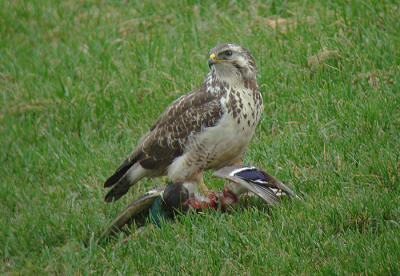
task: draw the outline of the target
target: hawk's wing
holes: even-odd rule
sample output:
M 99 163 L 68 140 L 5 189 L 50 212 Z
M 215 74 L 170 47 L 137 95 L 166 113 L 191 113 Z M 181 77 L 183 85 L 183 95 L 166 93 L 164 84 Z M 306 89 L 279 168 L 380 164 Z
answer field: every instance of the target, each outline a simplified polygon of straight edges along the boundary
M 156 169 L 160 167 L 167 166 L 177 157 L 181 155 L 189 138 L 201 132 L 206 128 L 215 126 L 224 113 L 220 103 L 220 99 L 215 95 L 207 92 L 205 83 L 197 89 L 180 97 L 169 105 L 157 120 L 150 130 L 142 138 L 136 147 L 124 162 L 120 165 L 115 174 L 105 182 L 104 187 L 109 187 L 114 185 L 135 163 L 139 163 L 144 169 Z

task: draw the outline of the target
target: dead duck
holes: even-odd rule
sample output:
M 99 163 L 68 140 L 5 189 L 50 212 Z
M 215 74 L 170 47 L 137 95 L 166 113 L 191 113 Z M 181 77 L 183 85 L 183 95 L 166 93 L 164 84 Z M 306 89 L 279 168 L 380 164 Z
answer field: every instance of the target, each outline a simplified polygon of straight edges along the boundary
M 106 228 L 102 233 L 96 243 L 98 243 L 112 233 L 120 231 L 124 226 L 140 216 L 147 213 L 151 222 L 160 227 L 162 222 L 173 220 L 175 212 L 186 212 L 190 209 L 200 211 L 205 208 L 219 209 L 224 212 L 230 207 L 238 203 L 239 197 L 249 192 L 263 199 L 269 204 L 273 206 L 281 205 L 280 195 L 286 194 L 290 199 L 295 198 L 300 199 L 285 184 L 257 166 L 251 166 L 241 165 L 239 166 L 228 166 L 216 171 L 211 177 L 229 180 L 224 184 L 224 189 L 220 192 L 210 192 L 206 195 L 198 192 L 197 184 L 193 182 L 172 182 L 166 185 L 150 190 L 131 204 L 116 217 Z

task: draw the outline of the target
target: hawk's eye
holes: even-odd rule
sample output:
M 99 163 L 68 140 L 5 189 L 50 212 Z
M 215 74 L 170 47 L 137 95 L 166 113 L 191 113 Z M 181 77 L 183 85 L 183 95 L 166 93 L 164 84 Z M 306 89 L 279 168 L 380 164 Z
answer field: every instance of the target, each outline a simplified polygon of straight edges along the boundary
M 232 56 L 232 51 L 229 50 L 225 52 L 225 55 L 228 57 Z

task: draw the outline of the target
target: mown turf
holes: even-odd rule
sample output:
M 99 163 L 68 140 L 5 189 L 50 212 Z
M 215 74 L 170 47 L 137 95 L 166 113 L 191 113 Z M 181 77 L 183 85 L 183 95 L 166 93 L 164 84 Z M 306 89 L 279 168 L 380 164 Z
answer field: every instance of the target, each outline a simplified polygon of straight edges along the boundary
M 341 274 L 400 275 L 400 174 L 400 86 L 400 7 L 398 1 L 249 1 L 245 2 L 227 1 L 84 1 L 0 1 L 1 183 L 0 195 L 1 223 L 0 234 L 1 274 L 50 274 L 99 274 L 116 275 L 181 273 L 194 275 L 245 274 L 253 275 L 266 274 Z M 106 206 L 101 200 L 105 192 L 101 185 L 169 103 L 180 95 L 198 86 L 207 72 L 208 49 L 226 41 L 238 42 L 253 52 L 259 71 L 258 82 L 264 98 L 265 110 L 258 128 L 245 157 L 245 163 L 259 165 L 285 182 L 304 198 L 304 203 L 287 203 L 281 208 L 272 210 L 257 200 L 242 204 L 229 215 L 209 210 L 203 214 L 179 216 L 177 224 L 166 224 L 161 230 L 148 224 L 124 243 L 122 234 L 114 241 L 100 246 L 94 245 L 95 237 L 115 215 L 138 196 L 157 184 L 150 180 L 140 182 L 120 201 Z M 221 189 L 221 182 L 209 182 L 212 188 Z

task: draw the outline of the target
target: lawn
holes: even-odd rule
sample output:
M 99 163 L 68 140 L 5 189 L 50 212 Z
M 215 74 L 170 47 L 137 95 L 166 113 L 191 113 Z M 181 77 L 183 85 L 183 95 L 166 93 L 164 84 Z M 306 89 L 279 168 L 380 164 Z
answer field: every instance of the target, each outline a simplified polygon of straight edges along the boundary
M 377 275 L 400 275 L 400 5 L 398 1 L 204 1 L 102 1 L 2 0 L 0 4 L 0 88 L 1 94 L 0 207 L 1 213 L 0 234 L 1 274 L 10 275 L 89 275 L 181 274 L 186 275 L 316 275 L 354 274 Z M 107 244 L 95 245 L 96 236 L 123 208 L 146 191 L 167 181 L 141 180 L 121 201 L 104 205 L 102 198 L 106 192 L 101 186 L 170 102 L 201 84 L 208 70 L 207 63 L 209 48 L 224 42 L 239 42 L 252 52 L 258 67 L 258 83 L 264 99 L 264 112 L 243 163 L 257 165 L 286 182 L 305 202 L 285 202 L 281 208 L 271 209 L 258 199 L 240 203 L 229 215 L 207 209 L 203 214 L 179 215 L 175 224 L 167 223 L 160 229 L 148 223 L 139 231 L 133 225 L 131 238 L 121 234 Z M 211 180 L 208 172 L 205 180 L 212 189 L 222 189 L 223 182 Z

